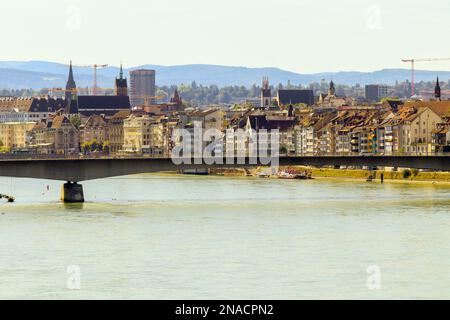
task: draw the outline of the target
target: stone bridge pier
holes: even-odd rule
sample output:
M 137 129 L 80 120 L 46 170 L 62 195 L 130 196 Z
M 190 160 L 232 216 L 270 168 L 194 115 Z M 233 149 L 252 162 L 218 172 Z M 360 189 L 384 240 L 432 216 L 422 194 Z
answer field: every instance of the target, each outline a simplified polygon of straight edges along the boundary
M 82 185 L 72 181 L 69 181 L 63 185 L 61 189 L 61 201 L 65 203 L 84 203 L 84 196 L 83 187 Z

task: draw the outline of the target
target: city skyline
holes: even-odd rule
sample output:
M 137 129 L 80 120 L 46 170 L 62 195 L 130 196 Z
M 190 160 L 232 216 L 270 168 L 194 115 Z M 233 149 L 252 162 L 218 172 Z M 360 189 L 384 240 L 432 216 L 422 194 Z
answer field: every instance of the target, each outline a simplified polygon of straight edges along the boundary
M 444 58 L 450 56 L 450 46 L 442 41 L 442 32 L 449 24 L 444 16 L 450 4 L 444 1 L 436 1 L 431 5 L 416 1 L 399 1 L 394 3 L 383 0 L 373 1 L 345 0 L 338 4 L 328 1 L 319 4 L 309 1 L 282 0 L 277 3 L 249 1 L 242 3 L 232 0 L 225 3 L 214 1 L 196 0 L 188 2 L 173 0 L 162 3 L 151 3 L 135 0 L 132 5 L 125 6 L 118 2 L 104 1 L 89 2 L 84 0 L 72 1 L 43 0 L 38 3 L 27 3 L 23 0 L 4 3 L 5 12 L 11 12 L 0 23 L 4 30 L 14 25 L 14 33 L 5 33 L 4 37 L 9 46 L 3 50 L 0 60 L 48 60 L 66 63 L 69 55 L 73 60 L 88 63 L 99 63 L 115 61 L 131 66 L 149 63 L 159 65 L 210 64 L 218 65 L 256 67 L 275 67 L 300 73 L 351 71 L 370 71 L 388 68 L 409 68 L 407 64 L 400 62 L 404 58 Z M 449 62 L 423 63 L 418 68 L 429 70 L 448 70 Z M 17 24 L 19 13 L 22 23 Z

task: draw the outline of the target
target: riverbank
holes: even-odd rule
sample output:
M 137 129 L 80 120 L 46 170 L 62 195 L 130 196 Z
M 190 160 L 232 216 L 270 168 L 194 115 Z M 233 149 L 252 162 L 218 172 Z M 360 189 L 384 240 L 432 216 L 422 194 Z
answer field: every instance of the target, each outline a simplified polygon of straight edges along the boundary
M 286 170 L 295 171 L 299 173 L 304 172 L 311 172 L 313 178 L 322 179 L 339 179 L 365 181 L 371 176 L 375 182 L 381 180 L 382 174 L 384 178 L 384 181 L 418 183 L 433 183 L 446 184 L 450 185 L 450 172 L 423 172 L 416 170 L 410 170 L 390 171 L 380 170 L 374 171 L 351 169 L 317 168 L 294 166 L 289 167 L 280 167 L 281 171 Z M 211 169 L 210 174 L 214 176 L 227 176 L 234 177 L 257 176 L 261 173 L 269 171 L 267 168 L 258 168 L 254 169 Z

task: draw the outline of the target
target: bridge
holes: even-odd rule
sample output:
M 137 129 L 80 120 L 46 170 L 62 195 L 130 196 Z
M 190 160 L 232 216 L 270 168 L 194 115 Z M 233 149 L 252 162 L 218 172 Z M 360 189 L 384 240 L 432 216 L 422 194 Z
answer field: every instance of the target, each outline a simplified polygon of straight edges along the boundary
M 65 202 L 84 202 L 83 186 L 77 182 L 144 173 L 150 173 L 168 171 L 214 168 L 249 168 L 268 165 L 258 161 L 251 165 L 249 159 L 245 159 L 245 164 L 239 164 L 235 158 L 233 164 L 228 164 L 224 158 L 223 164 L 206 165 L 204 161 L 200 164 L 189 164 L 175 165 L 171 158 L 127 157 L 105 157 L 101 158 L 51 158 L 47 159 L 17 158 L 0 159 L 0 176 L 10 177 L 43 179 L 63 181 L 67 181 L 62 188 L 61 199 Z M 423 169 L 442 171 L 450 171 L 450 156 L 312 156 L 298 157 L 286 156 L 279 158 L 279 166 L 354 166 L 377 167 L 393 167 Z

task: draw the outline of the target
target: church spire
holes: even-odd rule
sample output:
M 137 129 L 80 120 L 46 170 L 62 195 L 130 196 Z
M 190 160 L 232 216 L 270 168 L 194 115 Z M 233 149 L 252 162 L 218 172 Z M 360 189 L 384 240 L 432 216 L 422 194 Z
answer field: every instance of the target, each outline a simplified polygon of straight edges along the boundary
M 329 88 L 329 93 L 328 91 L 329 96 L 335 96 L 336 91 L 334 82 L 331 80 Z
M 119 78 L 116 77 L 115 84 L 115 88 L 114 92 L 116 96 L 128 96 L 128 89 L 127 80 L 128 79 L 124 78 L 123 67 L 122 62 L 120 65 L 120 69 Z
M 122 79 L 123 79 L 123 66 L 121 62 L 120 67 L 120 73 L 119 78 Z
M 74 99 L 76 95 L 76 84 L 74 80 L 73 69 L 72 65 L 72 61 L 71 59 L 70 64 L 68 79 L 66 85 L 66 91 L 65 95 L 67 100 L 74 100 Z
M 73 73 L 72 60 L 70 62 L 69 74 L 67 84 L 67 89 L 72 89 L 76 88 L 76 85 L 74 79 Z
M 441 89 L 440 85 L 439 76 L 437 78 L 435 89 L 435 96 L 436 100 L 442 101 L 441 100 Z

